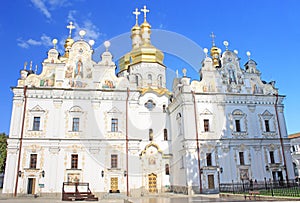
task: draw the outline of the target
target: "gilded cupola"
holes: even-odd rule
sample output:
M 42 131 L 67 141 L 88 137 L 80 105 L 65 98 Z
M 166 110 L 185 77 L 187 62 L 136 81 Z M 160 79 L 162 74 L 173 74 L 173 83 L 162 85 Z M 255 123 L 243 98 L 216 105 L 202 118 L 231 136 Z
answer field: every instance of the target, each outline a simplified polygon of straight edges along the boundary
M 214 33 L 210 33 L 212 34 L 210 35 L 212 39 L 212 46 L 210 50 L 210 54 L 212 58 L 213 62 L 213 66 L 216 67 L 220 67 L 220 48 L 218 48 L 215 44 L 215 39 L 216 35 L 215 37 Z
M 148 10 L 145 5 L 142 10 L 140 11 L 144 13 L 144 20 L 143 22 L 139 27 L 138 22 L 138 16 L 140 13 L 137 8 L 133 13 L 136 17 L 136 22 L 134 26 L 132 27 L 131 32 L 132 46 L 132 50 L 121 58 L 119 62 L 120 72 L 121 72 L 128 69 L 129 65 L 137 64 L 138 63 L 143 62 L 158 63 L 163 65 L 163 60 L 164 56 L 163 52 L 158 49 L 151 44 L 151 26 L 147 21 L 147 13 L 150 11 Z
M 64 46 L 65 50 L 65 52 L 64 57 L 68 58 L 69 56 L 69 49 L 70 51 L 72 44 L 73 46 L 74 40 L 72 38 L 72 30 L 76 28 L 75 27 L 71 21 L 67 27 L 69 30 L 69 35 L 65 42 Z

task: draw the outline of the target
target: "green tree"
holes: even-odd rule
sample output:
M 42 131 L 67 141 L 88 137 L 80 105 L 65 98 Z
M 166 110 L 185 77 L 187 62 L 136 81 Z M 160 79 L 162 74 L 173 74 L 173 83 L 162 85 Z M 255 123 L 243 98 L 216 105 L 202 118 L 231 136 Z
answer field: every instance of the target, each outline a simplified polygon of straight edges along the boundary
M 4 133 L 0 133 L 0 172 L 4 172 L 5 168 L 6 157 L 7 153 L 7 135 Z

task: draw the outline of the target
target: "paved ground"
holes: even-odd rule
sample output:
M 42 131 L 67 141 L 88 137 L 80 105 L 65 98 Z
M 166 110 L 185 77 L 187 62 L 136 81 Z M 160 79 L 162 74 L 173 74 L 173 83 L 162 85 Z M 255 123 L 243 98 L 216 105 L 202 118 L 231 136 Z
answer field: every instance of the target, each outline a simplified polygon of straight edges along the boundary
M 130 202 L 135 203 L 191 203 L 212 202 L 245 202 L 241 199 L 237 199 L 233 197 L 219 198 L 218 196 L 214 195 L 210 195 L 196 196 L 192 197 L 179 195 L 173 195 L 175 196 L 168 197 L 162 196 L 144 197 L 139 199 L 137 198 L 133 198 L 129 199 Z M 8 198 L 0 197 L 0 202 L 7 203 L 58 203 L 65 202 L 60 199 L 52 199 L 44 197 L 42 197 L 34 198 L 30 197 Z M 125 201 L 123 200 L 100 200 L 97 202 L 106 203 L 125 203 Z M 278 201 L 281 202 L 285 202 L 289 203 L 292 201 Z M 247 200 L 247 202 L 252 201 L 257 201 L 253 199 L 254 200 Z M 269 202 L 267 201 L 261 201 L 261 203 L 265 202 Z

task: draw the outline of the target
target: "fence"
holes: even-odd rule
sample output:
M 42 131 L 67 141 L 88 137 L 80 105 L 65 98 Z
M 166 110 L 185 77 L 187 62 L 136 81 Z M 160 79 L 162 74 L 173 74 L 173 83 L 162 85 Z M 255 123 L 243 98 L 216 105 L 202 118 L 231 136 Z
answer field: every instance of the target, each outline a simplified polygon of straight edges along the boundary
M 231 183 L 220 184 L 220 192 L 226 193 L 241 194 L 248 194 L 252 192 L 253 191 L 257 191 L 260 195 L 275 196 L 300 197 L 300 183 L 295 181 L 296 180 L 282 181 L 278 181 L 266 180 L 265 178 L 265 181 L 259 181 L 261 182 L 255 181 L 243 180 L 242 182 L 236 183 L 233 182 Z

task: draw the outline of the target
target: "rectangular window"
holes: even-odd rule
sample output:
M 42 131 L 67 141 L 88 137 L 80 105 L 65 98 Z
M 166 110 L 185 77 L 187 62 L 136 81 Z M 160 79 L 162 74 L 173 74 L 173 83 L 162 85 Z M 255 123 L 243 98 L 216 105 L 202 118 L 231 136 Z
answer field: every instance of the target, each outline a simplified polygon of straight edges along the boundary
M 240 165 L 245 165 L 244 158 L 244 153 L 243 152 L 239 152 L 239 155 Z
M 153 130 L 151 129 L 149 129 L 149 141 L 153 141 Z
M 236 130 L 236 132 L 241 132 L 240 120 L 235 120 Z
M 204 119 L 204 130 L 205 132 L 209 132 L 209 120 L 208 119 Z
M 271 163 L 275 163 L 274 152 L 275 151 L 270 151 L 269 153 L 270 157 L 270 161 Z
M 72 129 L 73 132 L 78 132 L 79 130 L 79 119 L 80 118 L 77 117 L 73 118 Z
M 78 154 L 72 154 L 71 157 L 71 169 L 78 169 Z
M 118 155 L 116 154 L 112 154 L 111 157 L 111 168 L 117 168 L 118 166 Z
M 40 129 L 40 117 L 34 117 L 33 124 L 33 131 L 39 131 Z
M 29 168 L 36 168 L 37 162 L 37 154 L 31 154 L 30 157 L 30 164 Z
M 168 140 L 168 136 L 167 129 L 164 129 L 164 140 L 167 141 Z
M 114 118 L 112 118 L 111 121 L 111 132 L 118 132 L 118 119 Z
M 206 158 L 207 166 L 212 166 L 212 154 L 210 153 L 206 153 Z
M 269 120 L 265 120 L 265 128 L 266 132 L 270 132 Z
M 165 173 L 166 175 L 170 175 L 170 171 L 169 164 L 165 164 Z
M 181 168 L 182 170 L 185 166 L 184 161 L 184 156 L 181 156 Z

